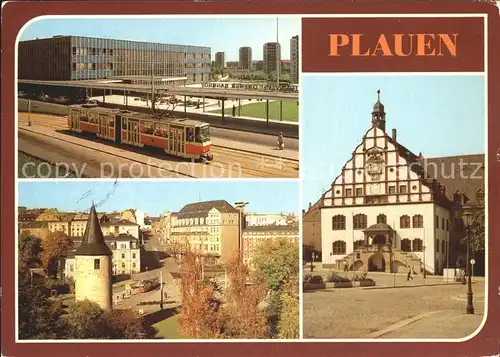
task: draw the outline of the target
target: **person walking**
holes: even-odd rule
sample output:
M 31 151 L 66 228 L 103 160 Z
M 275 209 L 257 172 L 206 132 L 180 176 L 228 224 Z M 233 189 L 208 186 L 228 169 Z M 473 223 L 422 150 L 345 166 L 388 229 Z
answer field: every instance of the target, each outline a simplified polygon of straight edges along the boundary
M 411 275 L 412 270 L 410 266 L 408 266 L 408 268 L 407 281 L 408 281 L 412 280 L 413 282 L 413 277 Z
M 232 110 L 232 116 L 235 117 L 236 113 L 236 108 L 234 104 L 233 103 Z
M 278 146 L 279 150 L 283 150 L 284 148 L 284 142 L 283 133 L 281 132 L 279 132 L 278 137 Z

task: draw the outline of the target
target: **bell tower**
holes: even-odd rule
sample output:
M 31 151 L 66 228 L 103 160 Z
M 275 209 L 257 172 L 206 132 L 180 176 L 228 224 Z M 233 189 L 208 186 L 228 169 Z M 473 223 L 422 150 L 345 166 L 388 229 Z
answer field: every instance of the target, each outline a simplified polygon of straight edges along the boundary
M 380 90 L 377 91 L 378 98 L 377 102 L 374 104 L 372 114 L 372 125 L 379 128 L 385 132 L 385 125 L 386 123 L 385 118 L 386 112 L 385 114 L 384 106 L 380 101 Z
M 81 245 L 76 249 L 75 256 L 76 263 L 75 280 L 75 301 L 87 300 L 97 303 L 103 310 L 112 311 L 112 252 L 105 243 L 95 208 L 94 204 L 92 204 L 84 236 Z

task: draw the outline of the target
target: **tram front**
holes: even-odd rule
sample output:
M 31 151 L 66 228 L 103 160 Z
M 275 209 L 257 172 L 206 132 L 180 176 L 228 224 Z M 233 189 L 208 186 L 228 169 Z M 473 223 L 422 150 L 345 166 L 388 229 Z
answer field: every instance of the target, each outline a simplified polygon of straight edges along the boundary
M 212 161 L 213 159 L 213 155 L 211 151 L 211 145 L 210 128 L 209 124 L 205 123 L 201 125 L 195 127 L 195 141 L 200 144 L 201 144 L 202 148 L 202 152 L 200 158 L 205 160 Z

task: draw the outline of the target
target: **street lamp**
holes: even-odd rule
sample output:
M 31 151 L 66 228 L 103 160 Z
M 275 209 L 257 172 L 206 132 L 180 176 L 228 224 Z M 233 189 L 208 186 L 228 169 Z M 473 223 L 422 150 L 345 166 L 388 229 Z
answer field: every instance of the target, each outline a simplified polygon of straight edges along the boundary
M 466 271 L 468 278 L 467 300 L 466 313 L 469 314 L 474 314 L 473 299 L 473 295 L 472 288 L 470 262 L 470 226 L 469 219 L 472 214 L 470 211 L 465 211 L 464 216 L 466 217 L 467 225 L 466 231 L 467 237 L 467 247 L 466 245 L 467 252 L 466 257 L 467 255 L 466 264 Z

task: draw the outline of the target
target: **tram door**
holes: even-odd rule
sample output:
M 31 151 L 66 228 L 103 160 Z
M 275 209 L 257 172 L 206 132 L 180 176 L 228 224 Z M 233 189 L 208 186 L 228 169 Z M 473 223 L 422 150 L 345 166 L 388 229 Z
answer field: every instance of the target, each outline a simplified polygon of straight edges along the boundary
M 185 142 L 184 127 L 170 126 L 170 131 L 169 135 L 170 139 L 170 153 L 175 155 L 179 155 L 183 156 L 185 151 L 184 146 L 185 148 Z
M 100 114 L 98 118 L 98 129 L 97 133 L 99 137 L 106 138 L 108 137 L 108 132 L 107 127 L 108 129 L 108 116 L 105 114 Z
M 139 121 L 137 120 L 132 119 L 128 119 L 128 126 L 127 130 L 128 138 L 128 142 L 138 146 L 140 143 L 140 130 Z
M 79 131 L 80 129 L 80 112 L 76 110 L 71 110 L 70 113 L 70 129 L 77 130 Z

